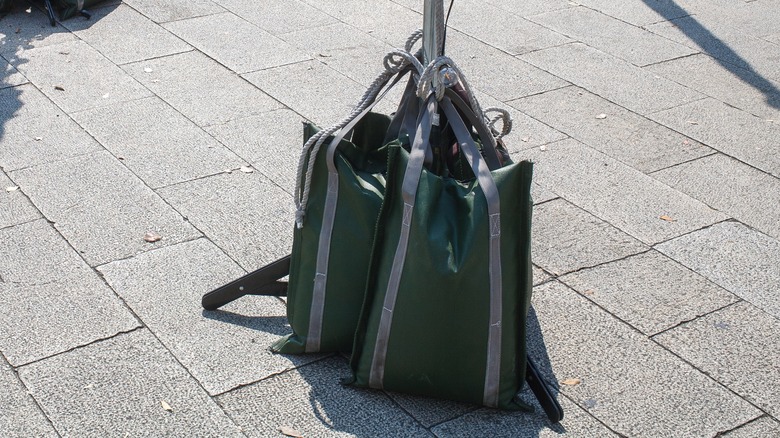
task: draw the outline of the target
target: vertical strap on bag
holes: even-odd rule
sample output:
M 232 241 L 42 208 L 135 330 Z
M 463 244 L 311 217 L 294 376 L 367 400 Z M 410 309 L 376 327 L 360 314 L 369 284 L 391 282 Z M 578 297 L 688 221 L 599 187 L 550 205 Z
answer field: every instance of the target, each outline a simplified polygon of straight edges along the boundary
M 486 199 L 489 219 L 490 244 L 489 249 L 490 308 L 489 320 L 485 382 L 484 387 L 483 404 L 490 407 L 497 407 L 499 400 L 502 333 L 501 323 L 502 313 L 502 302 L 501 237 L 500 202 L 498 190 L 487 165 L 474 142 L 469 131 L 449 98 L 445 97 L 441 102 L 442 108 L 459 143 L 460 148 L 470 165 L 473 172 Z
M 402 199 L 404 206 L 401 232 L 394 256 L 392 267 L 383 304 L 369 376 L 369 387 L 381 389 L 383 385 L 386 356 L 390 331 L 403 268 L 405 262 L 415 200 L 425 158 L 425 151 L 428 147 L 430 136 L 433 116 L 436 112 L 437 102 L 432 94 L 426 103 L 426 109 L 421 116 L 411 150 L 409 160 L 402 184 Z

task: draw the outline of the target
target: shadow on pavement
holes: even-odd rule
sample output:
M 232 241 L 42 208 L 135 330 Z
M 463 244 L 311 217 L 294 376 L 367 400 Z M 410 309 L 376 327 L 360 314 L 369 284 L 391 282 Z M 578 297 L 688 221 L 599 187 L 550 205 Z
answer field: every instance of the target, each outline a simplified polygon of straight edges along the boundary
M 752 67 L 750 62 L 742 57 L 733 49 L 698 21 L 687 11 L 673 1 L 667 2 L 660 2 L 656 0 L 642 0 L 646 5 L 674 25 L 699 47 L 703 51 L 712 57 L 724 68 L 741 80 L 764 94 L 767 104 L 774 108 L 780 108 L 780 91 L 774 83 L 764 77 Z

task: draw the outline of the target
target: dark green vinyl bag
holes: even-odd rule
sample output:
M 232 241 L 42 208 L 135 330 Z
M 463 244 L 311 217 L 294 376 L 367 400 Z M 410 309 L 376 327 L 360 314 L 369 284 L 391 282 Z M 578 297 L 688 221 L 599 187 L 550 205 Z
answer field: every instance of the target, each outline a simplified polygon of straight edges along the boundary
M 85 8 L 89 8 L 97 4 L 106 1 L 104 0 L 55 0 L 60 10 L 60 19 L 65 20 L 82 13 Z
M 377 227 L 365 301 L 355 340 L 351 363 L 355 385 L 460 401 L 505 409 L 526 408 L 515 399 L 526 378 L 525 321 L 530 303 L 532 279 L 530 251 L 532 163 L 526 161 L 489 170 L 470 131 L 448 97 L 441 100 L 441 108 L 457 139 L 459 149 L 469 164 L 472 177 L 465 181 L 438 175 L 423 165 L 437 104 L 433 98 L 428 100 L 420 118 L 410 153 L 397 146 L 390 147 L 386 193 Z M 482 138 L 484 144 L 493 139 Z

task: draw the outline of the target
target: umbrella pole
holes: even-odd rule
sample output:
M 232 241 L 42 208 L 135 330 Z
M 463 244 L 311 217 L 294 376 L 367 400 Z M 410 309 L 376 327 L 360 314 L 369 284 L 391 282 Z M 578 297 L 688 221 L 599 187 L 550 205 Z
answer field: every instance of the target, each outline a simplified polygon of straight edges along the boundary
M 426 65 L 439 56 L 441 48 L 440 41 L 443 36 L 439 33 L 443 31 L 437 27 L 437 17 L 440 16 L 443 18 L 443 0 L 424 0 L 423 21 L 423 48 L 425 64 Z

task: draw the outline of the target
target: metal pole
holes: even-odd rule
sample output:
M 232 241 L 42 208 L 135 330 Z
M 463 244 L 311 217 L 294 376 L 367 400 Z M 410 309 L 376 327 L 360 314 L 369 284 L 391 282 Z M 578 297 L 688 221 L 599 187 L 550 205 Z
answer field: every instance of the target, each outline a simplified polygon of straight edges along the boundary
M 424 0 L 423 21 L 423 42 L 424 64 L 426 65 L 439 56 L 437 44 L 439 40 L 438 30 L 436 24 L 436 17 L 443 5 L 443 0 Z

